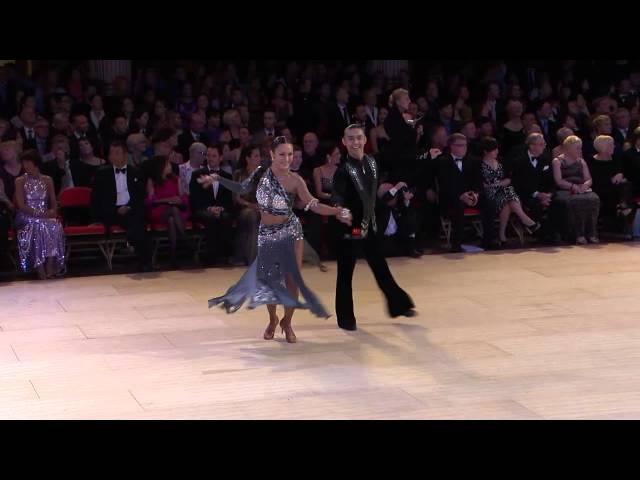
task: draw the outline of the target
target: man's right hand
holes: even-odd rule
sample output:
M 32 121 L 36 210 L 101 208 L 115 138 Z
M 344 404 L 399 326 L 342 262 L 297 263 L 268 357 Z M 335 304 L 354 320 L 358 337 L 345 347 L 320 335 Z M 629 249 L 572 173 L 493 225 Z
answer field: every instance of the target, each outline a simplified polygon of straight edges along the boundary
M 128 206 L 122 206 L 117 209 L 117 213 L 120 215 L 126 215 L 131 208 Z
M 551 200 L 551 194 L 549 193 L 539 192 L 537 196 L 538 201 L 542 204 L 542 205 L 547 206 L 550 204 Z

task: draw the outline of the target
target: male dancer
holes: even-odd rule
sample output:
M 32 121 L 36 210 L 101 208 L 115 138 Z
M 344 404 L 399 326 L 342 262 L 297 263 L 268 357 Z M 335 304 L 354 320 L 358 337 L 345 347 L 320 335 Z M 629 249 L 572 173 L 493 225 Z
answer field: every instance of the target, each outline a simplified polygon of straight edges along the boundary
M 356 330 L 356 321 L 353 309 L 352 280 L 356 259 L 354 255 L 355 242 L 361 242 L 368 263 L 375 277 L 376 281 L 386 298 L 388 311 L 391 317 L 405 316 L 412 317 L 416 315 L 413 302 L 406 292 L 399 287 L 392 276 L 382 252 L 377 231 L 375 214 L 376 194 L 378 186 L 378 170 L 375 160 L 363 152 L 366 139 L 363 127 L 359 125 L 350 125 L 345 129 L 342 141 L 348 152 L 334 176 L 334 185 L 333 200 L 336 205 L 349 209 L 353 215 L 352 228 L 345 225 L 339 227 L 336 297 L 336 311 L 338 326 L 346 330 Z

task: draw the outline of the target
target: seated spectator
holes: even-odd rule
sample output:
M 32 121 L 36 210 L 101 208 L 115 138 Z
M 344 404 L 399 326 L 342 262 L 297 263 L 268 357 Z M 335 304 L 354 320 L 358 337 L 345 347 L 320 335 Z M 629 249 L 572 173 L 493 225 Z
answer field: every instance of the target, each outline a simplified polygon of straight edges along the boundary
M 16 140 L 11 140 L 0 143 L 0 178 L 3 184 L 5 195 L 11 200 L 13 200 L 15 191 L 15 180 L 24 173 L 19 157 L 18 146 Z
M 148 161 L 147 155 L 145 154 L 149 146 L 149 142 L 146 136 L 142 133 L 132 133 L 127 138 L 128 160 L 128 164 L 136 167 L 141 168 L 144 163 Z
M 633 211 L 632 184 L 624 177 L 622 160 L 620 156 L 614 154 L 615 142 L 612 137 L 603 135 L 594 138 L 594 146 L 597 152 L 593 157 L 586 159 L 593 181 L 592 189 L 600 199 L 600 215 L 611 226 L 615 225 L 618 218 L 630 218 Z
M 623 150 L 623 145 L 627 142 L 632 131 L 630 127 L 631 121 L 630 111 L 626 108 L 622 107 L 615 112 L 614 119 L 615 127 L 612 135 L 614 139 L 617 152 L 621 153 Z
M 106 145 L 114 141 L 125 142 L 127 138 L 129 133 L 129 129 L 126 116 L 121 113 L 114 115 L 111 125 L 110 129 L 105 134 L 104 140 Z
M 51 177 L 54 183 L 56 195 L 68 188 L 74 187 L 75 183 L 73 173 L 71 166 L 70 147 L 68 139 L 60 134 L 53 138 L 51 154 L 47 156 L 47 161 L 43 163 L 41 168 L 43 173 Z M 85 137 L 77 142 L 78 149 L 81 142 L 88 139 Z M 78 150 L 78 156 L 81 154 Z
M 59 112 L 54 115 L 52 123 L 51 135 L 61 134 L 67 136 L 73 135 L 73 129 L 70 123 L 68 114 L 63 112 Z
M 11 129 L 11 125 L 10 124 L 6 119 L 2 118 L 0 118 L 0 142 L 4 141 L 7 134 Z
M 93 186 L 95 176 L 97 171 L 101 166 L 106 164 L 105 160 L 95 155 L 93 146 L 87 138 L 83 138 L 78 143 L 80 156 L 70 164 L 74 186 L 91 187 Z
M 149 137 L 152 132 L 149 128 L 149 123 L 150 117 L 149 112 L 145 109 L 137 109 L 134 113 L 132 119 L 133 120 L 130 124 L 130 133 L 135 133 L 142 134 Z
M 454 118 L 454 109 L 453 102 L 449 99 L 442 99 L 439 101 L 438 116 L 438 123 L 442 125 L 446 129 L 447 135 L 451 135 L 459 130 L 459 126 L 458 122 Z
M 147 218 L 150 223 L 167 226 L 170 243 L 170 261 L 172 266 L 176 267 L 176 254 L 178 235 L 182 237 L 192 250 L 191 243 L 186 233 L 185 224 L 190 215 L 189 208 L 188 196 L 180 193 L 179 181 L 173 174 L 168 157 L 153 157 L 150 161 L 150 171 L 151 175 L 147 180 L 146 190 L 147 194 L 146 198 Z
M 557 189 L 553 201 L 561 204 L 565 210 L 570 234 L 575 236 L 577 244 L 587 244 L 587 237 L 591 243 L 598 243 L 597 223 L 600 206 L 600 199 L 592 190 L 592 179 L 586 162 L 582 157 L 582 142 L 578 137 L 571 135 L 563 143 L 563 153 L 553 159 L 552 164 L 554 179 Z
M 570 136 L 575 134 L 573 130 L 567 127 L 562 127 L 557 131 L 556 136 L 558 146 L 554 147 L 551 154 L 552 158 L 555 158 L 561 154 L 563 150 L 563 144 L 564 140 Z
M 336 144 L 332 144 L 326 149 L 325 161 L 324 165 L 316 167 L 313 171 L 314 187 L 315 196 L 322 202 L 329 204 L 332 197 L 333 187 L 333 176 L 340 162 L 341 156 L 340 150 Z
M 202 168 L 207 156 L 207 147 L 203 144 L 199 142 L 194 142 L 189 149 L 189 160 L 179 165 L 179 179 L 180 195 L 189 195 L 190 189 L 191 177 L 193 172 Z
M 192 144 L 196 142 L 202 143 L 206 146 L 209 142 L 205 132 L 206 120 L 202 114 L 197 113 L 193 113 L 190 117 L 189 130 L 184 132 L 178 136 L 178 143 L 177 148 L 184 158 L 188 158 L 189 154 L 189 149 Z
M 498 160 L 499 149 L 497 141 L 491 137 L 487 137 L 482 140 L 482 150 L 483 154 L 481 168 L 483 187 L 485 196 L 495 208 L 494 217 L 499 216 L 499 247 L 507 242 L 506 231 L 511 213 L 515 213 L 530 234 L 534 233 L 540 228 L 540 224 L 531 219 L 522 209 L 520 199 L 511 183 L 511 179 L 506 176 L 503 167 Z
M 231 191 L 219 185 L 219 182 L 214 182 L 212 186 L 205 188 L 196 181 L 200 176 L 216 173 L 222 177 L 231 179 L 231 175 L 221 170 L 222 150 L 217 144 L 208 147 L 206 157 L 207 162 L 204 167 L 192 173 L 190 183 L 190 202 L 193 219 L 205 225 L 206 240 L 208 253 L 206 262 L 210 265 L 225 263 L 229 256 L 231 248 L 233 215 L 234 211 L 233 198 Z
M 7 262 L 8 258 L 5 254 L 8 250 L 8 236 L 14 213 L 14 205 L 11 199 L 5 194 L 4 182 L 0 182 L 0 269 L 7 267 Z
M 414 193 L 405 182 L 401 181 L 397 183 L 389 182 L 382 183 L 378 189 L 378 200 L 376 210 L 376 216 L 379 234 L 383 237 L 383 244 L 386 250 L 385 255 L 402 254 L 415 258 L 422 256 L 423 252 L 416 244 L 416 233 L 418 229 L 418 218 L 417 211 L 411 205 Z
M 46 279 L 63 274 L 65 267 L 65 243 L 63 227 L 57 219 L 57 202 L 52 178 L 40 173 L 41 159 L 36 150 L 32 149 L 24 152 L 20 158 L 25 174 L 17 178 L 15 184 L 15 199 L 17 208 L 16 221 L 16 226 L 21 269 L 25 272 L 35 270 L 40 279 Z
M 585 158 L 589 158 L 595 154 L 595 149 L 593 143 L 593 139 L 598 136 L 603 135 L 609 136 L 612 135 L 613 128 L 611 118 L 607 115 L 602 114 L 597 116 L 593 120 L 591 138 L 587 141 L 585 141 L 583 152 Z M 621 153 L 621 149 L 620 152 L 616 151 L 616 153 Z
M 302 154 L 303 164 L 303 168 L 312 171 L 316 168 L 324 164 L 325 160 L 319 150 L 319 142 L 317 134 L 313 132 L 306 132 L 303 137 L 303 150 Z
M 141 271 L 151 271 L 151 247 L 145 226 L 145 182 L 141 170 L 134 166 L 127 166 L 127 153 L 125 144 L 114 142 L 109 147 L 109 164 L 97 169 L 92 194 L 92 210 L 95 220 L 104 224 L 108 231 L 115 224 L 125 229 L 127 241 L 133 245 L 140 262 Z
M 556 232 L 560 230 L 557 225 L 559 218 L 551 209 L 552 193 L 554 189 L 550 159 L 546 150 L 546 143 L 541 132 L 536 132 L 528 135 L 525 143 L 526 149 L 514 156 L 510 164 L 510 172 L 513 187 L 519 197 L 525 211 L 533 219 L 541 223 L 540 240 L 551 240 Z
M 216 110 L 212 110 L 207 117 L 207 126 L 205 132 L 206 135 L 209 140 L 211 145 L 214 145 L 219 143 L 222 131 L 221 124 L 221 117 L 220 112 Z
M 35 147 L 38 151 L 42 159 L 44 159 L 44 157 L 50 150 L 50 140 L 51 142 L 49 122 L 44 118 L 40 117 L 36 122 L 34 127 L 35 135 Z
M 248 265 L 252 263 L 256 255 L 258 228 L 260 220 L 260 214 L 258 208 L 255 189 L 244 195 L 240 195 L 234 194 L 234 200 L 238 209 L 237 218 L 237 231 L 235 244 L 236 246 L 234 258 L 234 263 L 242 263 Z M 253 172 L 261 164 L 261 156 L 259 147 L 247 147 L 240 153 L 239 165 L 239 169 L 234 172 L 233 176 L 233 180 L 237 182 L 241 182 L 250 176 Z
M 448 142 L 449 153 L 439 156 L 436 172 L 439 202 L 442 215 L 451 221 L 451 252 L 461 252 L 464 229 L 464 212 L 466 208 L 480 208 L 480 194 L 482 190 L 482 180 L 478 162 L 467 155 L 467 141 L 463 134 L 455 133 L 449 137 Z M 483 209 L 491 215 L 486 215 L 489 227 L 484 230 L 488 236 L 493 230 L 492 220 L 494 212 L 487 209 Z

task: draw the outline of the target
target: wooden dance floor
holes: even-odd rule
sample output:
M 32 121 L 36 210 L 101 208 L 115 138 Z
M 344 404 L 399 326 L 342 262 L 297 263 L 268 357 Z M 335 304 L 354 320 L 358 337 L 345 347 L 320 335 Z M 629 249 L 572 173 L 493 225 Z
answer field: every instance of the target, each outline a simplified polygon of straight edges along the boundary
M 382 299 L 367 265 L 359 261 L 354 281 L 359 331 L 349 333 L 336 328 L 335 319 L 321 320 L 299 311 L 293 321 L 299 344 L 289 345 L 278 331 L 275 342 L 261 340 L 267 321 L 265 309 L 228 315 L 217 309 L 207 310 L 206 299 L 222 292 L 241 275 L 244 269 L 217 269 L 76 278 L 43 282 L 0 283 L 0 419 L 567 419 L 640 418 L 640 244 L 625 244 L 473 254 L 428 255 L 420 259 L 391 259 L 390 265 L 399 283 L 411 293 L 420 314 L 417 318 L 390 319 L 385 315 Z M 334 263 L 327 274 L 305 266 L 304 278 L 333 312 Z

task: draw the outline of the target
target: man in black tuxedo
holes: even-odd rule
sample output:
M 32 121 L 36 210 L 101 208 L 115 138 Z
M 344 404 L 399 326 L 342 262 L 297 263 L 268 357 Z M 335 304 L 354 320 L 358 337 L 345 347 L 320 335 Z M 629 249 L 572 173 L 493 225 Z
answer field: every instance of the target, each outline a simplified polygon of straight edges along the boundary
M 632 132 L 630 128 L 631 119 L 630 114 L 628 109 L 624 107 L 619 107 L 614 116 L 614 120 L 615 128 L 613 129 L 612 136 L 614 139 L 617 152 L 622 152 L 624 144 L 628 139 Z
M 552 207 L 553 183 L 553 175 L 549 156 L 546 150 L 546 143 L 542 134 L 538 133 L 531 133 L 526 140 L 526 151 L 513 156 L 510 166 L 510 171 L 507 175 L 511 177 L 513 186 L 520 199 L 524 209 L 529 216 L 542 224 L 539 234 L 539 238 L 548 239 L 554 234 L 557 228 L 557 215 L 553 215 L 554 211 Z
M 640 127 L 636 127 L 629 138 L 630 148 L 623 153 L 623 174 L 632 184 L 634 197 L 640 196 Z
M 411 317 L 416 315 L 413 302 L 406 292 L 400 288 L 393 278 L 382 252 L 376 221 L 375 209 L 378 186 L 378 168 L 374 159 L 364 153 L 366 137 L 362 126 L 350 125 L 344 131 L 343 142 L 348 152 L 334 175 L 333 203 L 351 211 L 353 218 L 351 227 L 341 224 L 337 230 L 338 236 L 336 299 L 336 313 L 338 326 L 346 330 L 356 330 L 356 320 L 353 308 L 352 279 L 356 261 L 355 252 L 356 244 L 360 243 L 364 251 L 365 257 L 375 277 L 376 281 L 386 298 L 388 311 L 392 317 L 403 316 Z
M 209 146 L 209 140 L 205 132 L 204 132 L 206 124 L 206 118 L 201 113 L 192 113 L 190 117 L 190 128 L 188 129 L 178 136 L 178 151 L 182 154 L 183 158 L 189 158 L 189 147 L 195 142 L 199 142 Z
M 262 145 L 267 138 L 275 139 L 277 135 L 276 128 L 277 118 L 276 113 L 270 106 L 264 110 L 263 115 L 263 125 L 261 129 L 253 133 L 253 137 L 255 145 Z
M 151 270 L 151 247 L 145 226 L 145 207 L 144 202 L 146 194 L 144 178 L 142 172 L 137 168 L 127 164 L 128 157 L 126 145 L 121 142 L 115 141 L 109 147 L 108 156 L 110 164 L 100 168 L 96 173 L 92 195 L 92 211 L 97 221 L 103 223 L 109 232 L 111 225 L 118 225 L 126 230 L 127 241 L 133 245 L 141 263 L 141 270 L 146 271 Z
M 206 187 L 197 182 L 199 177 L 215 173 L 222 177 L 232 179 L 228 173 L 219 169 L 222 161 L 222 148 L 218 145 L 213 145 L 208 147 L 206 156 L 208 165 L 200 169 L 194 171 L 191 177 L 189 188 L 189 195 L 193 221 L 204 223 L 206 230 L 206 239 L 208 251 L 207 263 L 214 264 L 224 259 L 228 258 L 231 248 L 233 213 L 233 200 L 231 191 L 220 186 L 219 182 L 215 182 L 211 185 Z
M 416 244 L 416 234 L 418 230 L 418 212 L 411 202 L 414 196 L 414 190 L 409 188 L 407 184 L 401 181 L 394 184 L 391 180 L 381 184 L 378 190 L 378 204 L 376 210 L 376 217 L 378 229 L 378 233 L 382 238 L 385 254 L 406 255 L 415 258 L 422 256 L 423 252 Z
M 448 142 L 449 153 L 442 155 L 438 158 L 437 170 L 435 174 L 438 182 L 438 192 L 441 214 L 451 221 L 451 252 L 462 252 L 461 246 L 464 230 L 464 213 L 466 208 L 476 208 L 481 210 L 484 234 L 483 242 L 485 247 L 489 247 L 493 236 L 493 222 L 495 211 L 490 203 L 481 194 L 483 190 L 480 162 L 476 159 L 467 154 L 467 139 L 463 134 L 455 133 L 449 137 Z

